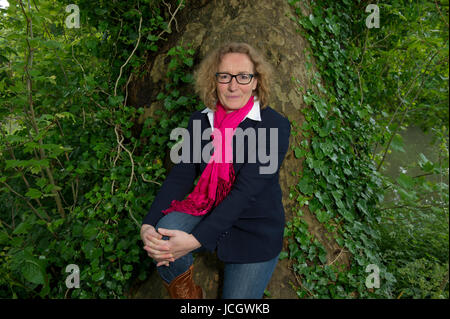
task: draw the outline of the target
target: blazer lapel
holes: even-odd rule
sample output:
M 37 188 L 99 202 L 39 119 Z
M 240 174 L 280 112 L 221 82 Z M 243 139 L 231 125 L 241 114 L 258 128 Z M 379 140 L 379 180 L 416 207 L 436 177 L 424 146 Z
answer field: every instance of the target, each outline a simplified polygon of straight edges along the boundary
M 244 131 L 248 128 L 256 128 L 259 121 L 256 121 L 249 118 L 245 118 L 238 126 L 240 128 Z M 236 152 L 237 154 L 236 145 L 236 136 L 233 136 L 233 167 L 236 175 L 244 163 L 236 163 Z M 207 128 L 211 128 L 211 125 L 209 121 L 206 113 L 204 113 L 204 117 L 202 119 L 202 131 Z M 243 148 L 244 156 L 245 159 L 246 153 L 248 150 L 248 139 L 244 139 Z M 211 137 L 209 140 L 203 140 L 202 138 L 201 145 L 201 150 L 203 150 L 206 145 L 212 141 Z M 200 173 L 202 173 L 208 163 L 202 160 L 200 164 Z M 256 138 L 257 140 L 257 133 Z
M 236 136 L 233 136 L 233 166 L 235 173 L 236 177 L 238 172 L 243 165 L 245 163 L 236 163 L 236 156 L 237 151 L 236 142 Z M 248 128 L 255 128 L 257 125 L 258 121 L 253 120 L 248 118 L 247 118 L 241 122 L 238 126 L 240 128 L 244 131 Z M 239 150 L 244 153 L 244 158 L 246 158 L 249 148 L 248 143 L 248 139 L 244 139 L 243 148 L 243 150 Z M 256 139 L 257 141 L 257 135 L 255 132 Z

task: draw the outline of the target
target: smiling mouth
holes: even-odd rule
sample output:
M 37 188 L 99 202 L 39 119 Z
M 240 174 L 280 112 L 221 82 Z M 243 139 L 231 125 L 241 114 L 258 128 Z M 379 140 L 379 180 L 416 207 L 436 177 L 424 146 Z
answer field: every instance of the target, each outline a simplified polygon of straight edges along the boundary
M 240 98 L 240 96 L 229 96 L 226 98 L 237 99 L 235 98 Z

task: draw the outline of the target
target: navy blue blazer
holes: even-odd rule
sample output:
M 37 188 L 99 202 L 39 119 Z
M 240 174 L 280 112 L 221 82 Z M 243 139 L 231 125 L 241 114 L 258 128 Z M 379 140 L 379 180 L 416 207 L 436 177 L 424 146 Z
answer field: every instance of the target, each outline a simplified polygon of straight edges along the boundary
M 247 138 L 244 139 L 244 163 L 236 163 L 236 134 L 233 138 L 233 165 L 236 175 L 236 179 L 230 192 L 224 200 L 207 214 L 191 233 L 208 251 L 217 251 L 217 256 L 221 261 L 233 263 L 247 263 L 267 261 L 274 258 L 281 252 L 282 248 L 285 220 L 285 214 L 282 202 L 282 194 L 279 182 L 279 170 L 289 146 L 290 126 L 289 120 L 268 106 L 261 110 L 261 121 L 257 121 L 247 118 L 241 122 L 239 126 L 243 131 L 252 126 L 256 132 L 256 142 L 261 131 L 257 128 L 264 128 L 267 139 L 266 154 L 269 154 L 270 128 L 278 128 L 278 147 L 277 154 L 278 162 L 275 173 L 269 174 L 261 174 L 259 168 L 264 166 L 268 167 L 269 163 L 262 163 L 256 155 L 256 163 L 251 163 L 248 159 L 249 144 Z M 193 189 L 195 179 L 202 173 L 208 162 L 193 163 L 192 154 L 190 164 L 181 162 L 174 165 L 160 189 L 152 204 L 148 213 L 143 220 L 143 224 L 156 225 L 160 218 L 164 216 L 162 211 L 168 208 L 173 199 L 183 200 Z M 211 127 L 206 113 L 196 111 L 191 115 L 187 129 L 193 137 L 193 120 L 200 120 L 202 133 L 204 129 Z M 212 141 L 211 140 L 201 140 L 201 149 Z M 249 150 L 258 153 L 258 142 L 255 148 Z M 190 141 L 192 153 L 192 141 Z

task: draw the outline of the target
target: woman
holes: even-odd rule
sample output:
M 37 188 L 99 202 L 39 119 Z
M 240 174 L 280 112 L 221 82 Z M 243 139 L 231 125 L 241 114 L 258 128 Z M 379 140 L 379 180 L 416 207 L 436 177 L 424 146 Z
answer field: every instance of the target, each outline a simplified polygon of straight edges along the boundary
M 270 82 L 270 67 L 256 50 L 244 43 L 231 43 L 213 51 L 203 60 L 196 74 L 196 90 L 208 108 L 202 111 L 196 111 L 191 115 L 188 126 L 191 151 L 196 139 L 194 127 L 200 126 L 201 130 L 213 129 L 210 140 L 201 140 L 202 151 L 208 142 L 213 144 L 213 152 L 208 160 L 197 161 L 201 152 L 191 152 L 189 162 L 176 164 L 170 172 L 153 202 L 149 212 L 144 218 L 141 230 L 141 236 L 148 254 L 157 264 L 157 269 L 172 298 L 203 298 L 203 290 L 193 282 L 193 260 L 192 253 L 204 249 L 217 252 L 218 258 L 224 262 L 224 278 L 222 298 L 261 298 L 275 268 L 282 245 L 285 219 L 279 177 L 279 168 L 289 147 L 290 122 L 267 105 Z M 267 169 L 267 149 L 274 150 L 275 156 L 269 166 L 275 162 L 275 169 Z M 248 140 L 241 138 L 243 131 Z M 201 176 L 193 189 L 194 181 Z M 245 141 L 239 145 L 237 139 Z

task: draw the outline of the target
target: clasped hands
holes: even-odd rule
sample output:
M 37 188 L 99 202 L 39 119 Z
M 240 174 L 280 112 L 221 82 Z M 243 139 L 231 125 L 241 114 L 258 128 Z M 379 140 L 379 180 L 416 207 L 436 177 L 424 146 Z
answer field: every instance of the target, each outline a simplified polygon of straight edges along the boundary
M 152 225 L 144 224 L 141 228 L 141 233 L 140 231 L 141 238 L 144 243 L 144 250 L 146 250 L 148 255 L 157 262 L 157 267 L 164 265 L 169 267 L 169 262 L 173 262 L 177 259 L 202 246 L 194 236 L 183 231 L 160 228 L 157 231 Z M 169 237 L 169 240 L 162 240 L 163 236 Z

